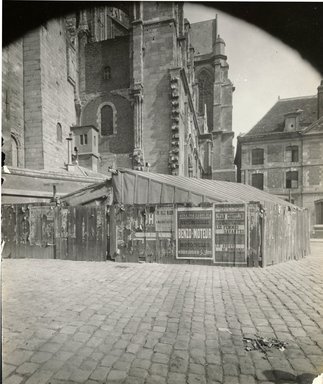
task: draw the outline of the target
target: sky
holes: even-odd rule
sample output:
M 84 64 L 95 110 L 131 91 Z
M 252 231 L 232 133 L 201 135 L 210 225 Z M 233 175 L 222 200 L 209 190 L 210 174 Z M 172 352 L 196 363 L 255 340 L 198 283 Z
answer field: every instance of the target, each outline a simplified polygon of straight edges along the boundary
M 239 19 L 235 18 L 213 8 L 193 3 L 185 3 L 184 10 L 185 17 L 192 23 L 212 19 L 218 14 L 218 33 L 225 41 L 229 67 L 229 76 L 235 87 L 233 98 L 233 129 L 236 137 L 241 133 L 248 132 L 280 98 L 285 98 L 312 95 L 316 95 L 322 76 L 294 50 L 260 29 Z

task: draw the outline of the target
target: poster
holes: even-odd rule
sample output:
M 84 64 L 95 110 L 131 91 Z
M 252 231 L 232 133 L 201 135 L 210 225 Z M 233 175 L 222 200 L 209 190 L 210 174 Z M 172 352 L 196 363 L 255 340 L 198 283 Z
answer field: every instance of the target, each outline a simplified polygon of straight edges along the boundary
M 246 263 L 246 219 L 245 204 L 222 204 L 214 206 L 215 230 L 215 237 L 214 235 L 215 244 L 214 248 L 215 252 L 215 263 L 224 264 L 230 264 L 234 265 Z
M 158 232 L 162 232 L 169 233 L 171 237 L 171 233 L 174 229 L 174 208 L 172 207 L 167 206 L 165 207 L 156 207 L 155 217 L 155 221 L 156 231 Z
M 136 220 L 136 227 L 137 229 L 135 233 L 135 238 L 144 238 L 147 240 L 155 240 L 158 238 L 172 238 L 172 234 L 175 228 L 174 221 L 174 210 L 173 206 L 164 206 L 160 207 L 156 206 L 152 206 L 145 209 L 145 215 L 141 216 L 141 220 Z
M 177 259 L 196 259 L 213 260 L 213 212 L 212 208 L 178 208 L 177 212 L 176 229 L 176 255 Z

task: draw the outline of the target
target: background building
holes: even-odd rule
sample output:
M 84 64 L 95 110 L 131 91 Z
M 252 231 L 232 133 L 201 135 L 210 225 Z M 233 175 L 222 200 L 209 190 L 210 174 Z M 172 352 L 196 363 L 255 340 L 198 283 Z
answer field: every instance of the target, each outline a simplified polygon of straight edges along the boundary
M 313 96 L 284 99 L 280 99 L 271 109 L 247 134 L 238 137 L 238 144 L 235 162 L 238 170 L 237 178 L 239 182 L 251 185 L 290 201 L 301 207 L 309 208 L 312 224 L 317 225 L 316 232 L 320 230 L 319 225 L 323 225 L 323 94 L 323 81 L 318 88 L 318 94 Z
M 225 54 L 225 43 L 217 34 L 217 24 L 215 20 L 190 25 L 183 17 L 183 3 L 144 2 L 140 3 L 121 3 L 115 7 L 101 6 L 82 10 L 60 19 L 49 20 L 39 28 L 31 31 L 22 38 L 3 49 L 3 112 L 2 121 L 6 162 L 10 166 L 39 170 L 55 170 L 65 168 L 74 161 L 80 166 L 107 175 L 109 166 L 124 167 L 161 173 L 235 181 L 232 139 L 232 84 L 228 77 L 228 66 Z

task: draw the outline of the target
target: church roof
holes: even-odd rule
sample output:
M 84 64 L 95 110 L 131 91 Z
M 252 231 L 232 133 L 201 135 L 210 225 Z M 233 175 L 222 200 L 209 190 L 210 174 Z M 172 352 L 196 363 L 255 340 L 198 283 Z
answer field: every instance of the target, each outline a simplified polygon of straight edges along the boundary
M 202 55 L 212 53 L 213 47 L 213 29 L 216 28 L 213 24 L 217 21 L 213 19 L 214 20 L 209 20 L 190 24 L 190 30 L 191 44 L 195 51 L 195 55 Z
M 291 112 L 295 112 L 298 110 L 303 110 L 299 117 L 299 126 L 301 130 L 307 127 L 317 120 L 317 95 L 314 96 L 308 96 L 292 98 L 282 99 L 278 100 L 274 105 L 252 129 L 246 134 L 243 136 L 254 136 L 275 133 L 284 131 L 284 127 L 285 115 Z

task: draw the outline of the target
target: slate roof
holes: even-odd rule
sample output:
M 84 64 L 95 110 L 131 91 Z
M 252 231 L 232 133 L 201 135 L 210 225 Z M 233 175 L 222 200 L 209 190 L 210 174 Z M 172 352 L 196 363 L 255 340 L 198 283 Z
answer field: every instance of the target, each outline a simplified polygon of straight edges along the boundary
M 299 122 L 300 129 L 303 129 L 307 127 L 317 120 L 317 95 L 314 96 L 307 96 L 294 98 L 282 99 L 278 100 L 276 103 L 264 116 L 245 136 L 254 136 L 280 132 L 284 132 L 284 126 L 285 114 L 301 109 L 303 111 L 300 115 Z
M 190 24 L 190 30 L 191 44 L 195 51 L 195 55 L 202 55 L 212 53 L 213 35 L 212 30 L 213 32 L 213 23 L 217 22 L 213 19 L 214 20 L 209 20 Z

